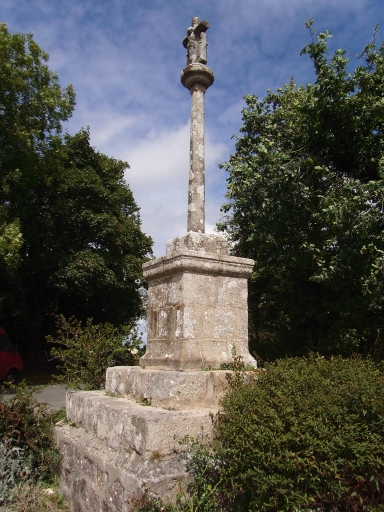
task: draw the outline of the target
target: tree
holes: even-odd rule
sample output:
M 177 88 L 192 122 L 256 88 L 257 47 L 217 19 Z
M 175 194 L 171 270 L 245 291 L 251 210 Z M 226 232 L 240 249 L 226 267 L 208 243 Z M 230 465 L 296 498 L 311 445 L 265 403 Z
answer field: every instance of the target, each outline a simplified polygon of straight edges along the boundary
M 42 154 L 52 135 L 62 133 L 62 122 L 68 120 L 72 113 L 75 103 L 75 96 L 71 85 L 62 90 L 56 73 L 51 72 L 46 63 L 49 59 L 48 54 L 41 49 L 33 39 L 33 35 L 13 34 L 9 33 L 5 24 L 0 23 L 0 130 L 0 160 L 2 181 L 4 187 L 4 179 L 15 173 L 18 168 L 24 179 L 28 169 L 28 174 L 33 174 L 34 166 Z
M 366 46 L 360 58 L 361 64 L 349 73 L 350 61 L 344 50 L 337 50 L 332 58 L 328 58 L 327 43 L 330 33 L 320 33 L 315 42 L 310 20 L 306 26 L 311 29 L 312 41 L 301 53 L 309 55 L 314 65 L 316 83 L 297 87 L 294 80 L 273 92 L 269 90 L 263 100 L 251 95 L 245 96 L 246 106 L 243 112 L 243 124 L 236 142 L 236 151 L 223 166 L 228 172 L 228 203 L 223 206 L 224 215 L 219 228 L 227 233 L 232 241 L 234 254 L 254 258 L 256 262 L 250 286 L 251 349 L 267 359 L 310 352 L 347 354 L 356 351 L 376 351 L 382 342 L 384 319 L 384 258 L 383 211 L 384 195 L 384 44 L 378 47 L 375 40 Z
M 73 315 L 82 322 L 91 316 L 96 324 L 109 322 L 116 326 L 132 323 L 142 312 L 142 281 L 141 266 L 151 253 L 152 240 L 141 231 L 139 209 L 124 178 L 124 172 L 129 164 L 101 154 L 90 145 L 88 130 L 82 130 L 75 135 L 61 134 L 62 124 L 71 114 L 74 106 L 74 95 L 71 87 L 61 90 L 56 74 L 49 71 L 45 63 L 49 58 L 33 40 L 32 36 L 10 35 L 4 24 L 0 28 L 0 72 L 7 80 L 0 80 L 0 164 L 1 170 L 0 219 L 4 226 L 0 236 L 0 270 L 3 280 L 0 305 L 0 321 L 6 326 L 25 352 L 34 353 L 43 347 L 44 337 L 55 329 L 52 314 L 63 314 L 68 317 Z
M 18 217 L 10 213 L 10 190 L 20 182 L 26 187 L 44 178 L 39 169 L 39 163 L 51 136 L 61 133 L 61 122 L 70 118 L 75 102 L 75 98 L 71 85 L 62 91 L 56 74 L 51 72 L 45 64 L 48 60 L 48 54 L 40 49 L 31 35 L 10 34 L 5 24 L 1 23 L 0 28 L 0 278 L 5 286 L 20 262 L 19 252 L 23 240 Z M 5 303 L 4 285 L 0 295 L 0 308 Z
M 47 171 L 56 169 L 55 175 L 48 184 L 42 183 L 32 189 L 23 190 L 14 202 L 15 210 L 19 213 L 24 242 L 21 252 L 21 261 L 13 287 L 13 295 L 9 294 L 8 299 L 12 305 L 12 314 L 23 318 L 21 323 L 26 331 L 18 333 L 19 339 L 29 336 L 35 325 L 36 334 L 50 331 L 50 313 L 60 313 L 68 317 L 73 315 L 81 321 L 91 316 L 96 324 L 107 322 L 117 325 L 128 324 L 143 313 L 140 290 L 142 286 L 141 267 L 151 250 L 152 240 L 141 232 L 139 211 L 132 194 L 123 177 L 127 164 L 99 153 L 89 145 L 89 132 L 84 130 L 73 136 L 66 134 L 62 140 L 55 140 L 51 152 L 47 152 L 44 161 Z

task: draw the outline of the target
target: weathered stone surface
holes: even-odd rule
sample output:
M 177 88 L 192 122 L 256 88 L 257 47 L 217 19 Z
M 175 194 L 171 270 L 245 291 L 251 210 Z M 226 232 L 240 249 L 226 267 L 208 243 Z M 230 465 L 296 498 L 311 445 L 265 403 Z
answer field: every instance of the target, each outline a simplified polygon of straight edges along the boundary
M 156 345 L 152 346 L 150 353 L 147 349 L 146 358 L 140 362 L 146 368 L 154 368 L 166 370 L 174 369 L 178 371 L 193 371 L 202 368 L 219 368 L 221 363 L 230 363 L 233 359 L 230 351 L 235 347 L 237 355 L 242 355 L 245 364 L 256 367 L 256 361 L 249 355 L 247 343 L 242 343 L 238 341 L 232 342 L 208 340 L 209 344 L 204 344 L 192 339 L 193 340 L 183 339 L 184 343 L 179 343 L 179 340 L 156 340 Z
M 105 390 L 107 393 L 118 394 L 128 398 L 149 400 L 152 405 L 173 410 L 204 408 L 214 411 L 218 408 L 220 399 L 227 388 L 226 371 L 183 372 L 175 371 L 166 371 L 151 369 L 143 369 L 139 367 L 123 367 L 112 367 L 107 370 Z
M 205 150 L 204 127 L 204 95 L 206 90 L 206 86 L 196 81 L 190 86 L 191 98 L 191 114 L 190 137 L 190 167 L 189 178 L 188 201 L 188 216 L 187 231 L 205 233 Z M 201 80 L 200 73 L 198 79 Z
M 198 437 L 204 434 L 210 437 L 212 430 L 212 423 L 208 410 L 182 411 L 170 411 L 142 405 L 124 398 L 111 398 L 103 392 L 77 392 L 69 391 L 67 397 L 67 416 L 70 423 L 58 425 L 55 429 L 56 442 L 63 459 L 61 485 L 61 489 L 71 505 L 72 509 L 98 511 L 105 510 L 125 512 L 136 509 L 132 499 L 140 497 L 144 483 L 154 496 L 174 499 L 181 487 L 185 488 L 187 477 L 185 470 L 185 453 L 187 446 L 178 442 L 187 435 Z
M 84 428 L 86 432 L 92 433 L 100 440 L 105 442 L 108 447 L 115 449 L 122 447 L 126 450 L 135 452 L 145 459 L 150 459 L 154 451 L 158 451 L 164 456 L 180 451 L 177 440 L 182 438 L 187 433 L 191 435 L 198 435 L 202 428 L 209 432 L 211 428 L 211 421 L 208 413 L 215 408 L 205 409 L 201 408 L 193 411 L 182 411 L 168 410 L 151 406 L 143 406 L 130 399 L 110 397 L 103 391 L 69 391 L 67 395 L 67 419 L 75 426 Z
M 190 90 L 191 94 L 193 93 L 192 88 L 193 84 L 200 84 L 204 86 L 206 91 L 214 82 L 214 74 L 212 70 L 206 66 L 198 63 L 193 63 L 184 68 L 180 76 L 181 81 L 184 86 Z M 191 103 L 193 102 L 193 98 L 191 98 Z
M 166 254 L 180 253 L 183 254 L 189 251 L 193 251 L 203 256 L 207 256 L 212 255 L 216 257 L 228 257 L 228 242 L 225 237 L 212 234 L 203 234 L 191 231 L 186 234 L 177 237 L 166 242 Z M 253 260 L 251 260 L 253 266 Z
M 192 18 L 192 26 L 188 28 L 187 32 L 187 36 L 183 39 L 183 46 L 188 50 L 187 59 L 187 65 L 195 63 L 207 64 L 207 44 L 205 32 L 209 29 L 209 23 L 206 21 L 202 21 L 197 17 Z
M 183 272 L 187 272 L 203 274 L 212 276 L 219 275 L 239 277 L 247 277 L 251 274 L 254 263 L 253 260 L 228 256 L 215 258 L 210 255 L 204 257 L 200 252 L 188 251 L 188 253 L 180 254 L 167 254 L 166 256 L 152 260 L 143 265 L 143 272 L 147 280 L 151 280 Z
M 245 363 L 255 366 L 255 362 L 248 352 L 248 332 L 247 277 L 251 274 L 254 264 L 253 260 L 228 256 L 227 241 L 222 236 L 191 232 L 167 242 L 167 255 L 151 261 L 143 265 L 143 273 L 148 282 L 148 340 L 146 353 L 140 360 L 141 367 L 148 368 L 183 370 L 199 370 L 210 367 L 217 369 L 223 363 L 230 363 L 233 359 L 233 351 L 242 356 Z

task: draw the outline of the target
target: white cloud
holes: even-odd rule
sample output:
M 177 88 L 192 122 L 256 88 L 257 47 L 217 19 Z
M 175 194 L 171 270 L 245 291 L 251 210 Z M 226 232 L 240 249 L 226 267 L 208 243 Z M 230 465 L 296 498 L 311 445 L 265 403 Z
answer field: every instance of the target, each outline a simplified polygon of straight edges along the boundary
M 136 200 L 141 208 L 141 215 L 144 231 L 154 238 L 156 243 L 155 252 L 157 256 L 164 254 L 166 240 L 186 233 L 188 176 L 189 170 L 189 122 L 177 129 L 164 132 L 151 131 L 144 140 L 140 141 L 136 147 L 124 153 L 122 157 L 129 162 L 130 168 L 126 173 L 126 180 L 130 185 Z M 217 161 L 224 158 L 229 150 L 224 144 L 212 142 L 208 133 L 206 139 L 206 171 L 208 183 L 217 166 Z M 207 187 L 207 220 L 212 227 L 218 219 L 221 201 L 216 198 L 214 193 L 210 193 L 211 187 Z
M 135 187 L 137 184 L 151 186 L 179 184 L 185 177 L 185 173 L 188 172 L 189 144 L 189 123 L 174 131 L 160 132 L 152 130 L 148 133 L 147 137 L 139 142 L 136 148 L 127 153 L 126 157 L 129 161 L 131 167 L 130 178 L 130 183 Z
M 80 118 L 84 126 L 91 126 L 91 144 L 100 150 L 105 147 L 116 145 L 116 139 L 122 139 L 121 134 L 134 125 L 139 120 L 133 116 L 125 115 L 119 115 L 118 112 L 113 111 L 111 107 L 105 104 L 102 109 L 96 110 L 80 109 L 80 112 L 76 113 L 77 118 Z M 120 144 L 123 141 L 119 140 Z M 114 155 L 114 153 L 109 154 Z

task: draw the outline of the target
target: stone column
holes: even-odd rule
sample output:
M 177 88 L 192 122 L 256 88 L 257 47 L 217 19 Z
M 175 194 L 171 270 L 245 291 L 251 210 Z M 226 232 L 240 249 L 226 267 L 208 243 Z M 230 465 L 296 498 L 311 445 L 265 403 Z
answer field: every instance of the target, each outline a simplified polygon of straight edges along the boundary
M 191 114 L 190 137 L 190 167 L 189 178 L 188 201 L 188 215 L 187 232 L 192 231 L 201 233 L 205 233 L 205 155 L 204 132 L 204 95 L 207 88 L 202 84 L 195 82 L 190 89 L 191 97 Z
M 205 21 L 200 22 L 199 18 L 195 17 L 192 21 L 192 25 L 188 30 L 188 34 L 183 43 L 188 50 L 187 61 L 187 67 L 181 72 L 181 83 L 190 90 L 191 96 L 190 154 L 190 164 L 188 198 L 188 215 L 187 232 L 205 233 L 205 154 L 204 131 L 204 97 L 206 89 L 212 85 L 214 78 L 213 72 L 206 65 L 206 49 L 207 45 L 205 32 L 209 27 L 209 23 Z

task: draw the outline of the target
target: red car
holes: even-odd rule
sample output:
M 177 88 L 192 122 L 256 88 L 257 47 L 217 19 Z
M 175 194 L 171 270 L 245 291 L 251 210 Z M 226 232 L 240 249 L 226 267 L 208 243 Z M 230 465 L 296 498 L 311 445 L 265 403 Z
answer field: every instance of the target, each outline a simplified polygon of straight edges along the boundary
M 13 346 L 6 333 L 4 329 L 0 327 L 0 381 L 4 381 L 8 383 L 16 383 L 20 378 L 21 372 L 23 368 L 23 363 L 21 358 L 17 351 Z

